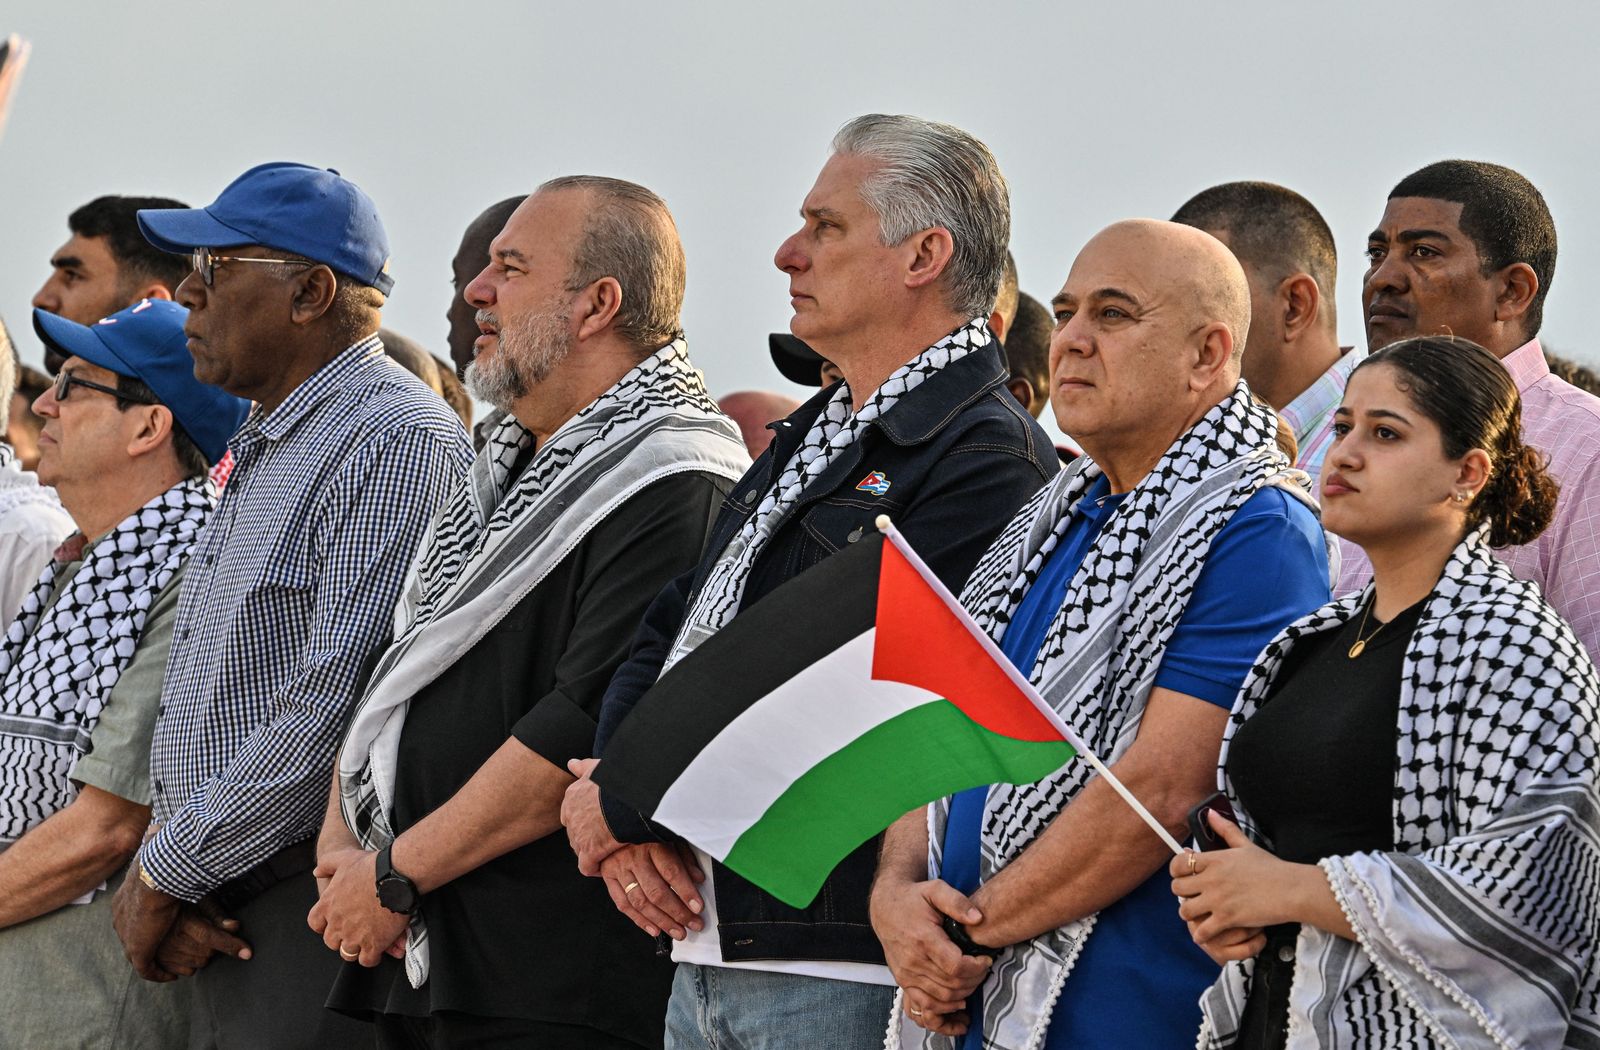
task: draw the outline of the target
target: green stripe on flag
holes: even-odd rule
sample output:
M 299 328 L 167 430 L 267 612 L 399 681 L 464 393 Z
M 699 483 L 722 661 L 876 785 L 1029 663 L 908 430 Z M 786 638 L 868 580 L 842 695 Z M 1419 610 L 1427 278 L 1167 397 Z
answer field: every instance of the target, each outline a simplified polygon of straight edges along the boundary
M 791 906 L 802 909 L 812 902 L 828 875 L 845 856 L 902 815 L 933 800 L 968 788 L 1002 782 L 1033 783 L 1060 768 L 1076 753 L 1066 741 L 1022 741 L 996 734 L 977 724 L 953 704 L 943 699 L 914 708 L 878 725 L 818 763 L 788 787 L 756 823 L 746 829 L 723 860 L 728 867 Z

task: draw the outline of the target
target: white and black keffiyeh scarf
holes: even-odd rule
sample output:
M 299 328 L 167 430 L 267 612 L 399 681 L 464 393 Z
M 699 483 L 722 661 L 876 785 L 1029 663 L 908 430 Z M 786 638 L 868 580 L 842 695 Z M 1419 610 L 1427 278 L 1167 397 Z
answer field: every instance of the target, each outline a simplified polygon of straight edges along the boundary
M 69 777 L 77 759 L 88 752 L 92 735 L 113 688 L 139 645 L 147 616 L 161 591 L 178 571 L 215 505 L 214 492 L 203 478 L 183 481 L 145 504 L 84 552 L 81 565 L 53 606 L 46 608 L 66 560 L 50 560 L 0 643 L 0 785 L 0 849 L 74 800 L 77 792 Z
M 732 481 L 742 475 L 750 461 L 736 426 L 717 408 L 679 340 L 650 356 L 553 434 L 513 482 L 509 474 L 534 437 L 509 414 L 496 428 L 462 484 L 436 515 L 421 543 L 395 612 L 392 643 L 376 664 L 340 749 L 338 766 L 342 816 L 365 849 L 380 848 L 393 840 L 392 820 L 399 742 L 411 698 L 464 656 L 614 510 L 655 481 L 684 472 L 703 472 Z M 405 965 L 412 986 L 420 987 L 429 973 L 426 931 L 419 912 L 410 926 Z
M 1320 864 L 1357 937 L 1356 943 L 1305 925 L 1298 936 L 1287 1047 L 1368 1050 L 1426 1047 L 1600 1048 L 1600 792 L 1600 709 L 1595 668 L 1568 626 L 1543 599 L 1536 584 L 1518 579 L 1491 552 L 1482 529 L 1458 545 L 1422 612 L 1403 664 L 1395 773 L 1394 850 L 1328 858 Z M 1368 591 L 1333 602 L 1291 626 L 1269 645 L 1236 702 L 1223 743 L 1222 770 L 1237 728 L 1268 699 L 1287 652 L 1304 639 L 1337 629 L 1360 612 Z M 1231 963 L 1202 1001 L 1205 1020 L 1198 1046 L 1216 1049 L 1233 1045 L 1255 963 Z M 1248 815 L 1236 797 L 1232 803 L 1248 827 Z
M 974 318 L 900 367 L 864 402 L 859 411 L 851 412 L 852 396 L 847 383 L 842 381 L 776 482 L 749 519 L 721 553 L 685 617 L 662 674 L 727 624 L 739 610 L 750 568 L 811 483 L 846 449 L 861 439 L 868 426 L 931 376 L 968 354 L 989 345 L 993 338 L 985 318 Z
M 1069 585 L 1064 603 L 1051 625 L 1031 680 L 1045 699 L 1108 765 L 1120 758 L 1135 737 L 1169 637 L 1183 614 L 1214 537 L 1255 491 L 1274 483 L 1310 503 L 1304 474 L 1294 470 L 1275 444 L 1276 418 L 1270 409 L 1254 403 L 1243 382 L 1183 435 L 1113 512 Z M 980 626 L 999 642 L 1018 606 L 1068 529 L 1079 504 L 1102 470 L 1088 458 L 1080 458 L 1024 506 L 978 563 L 961 598 Z M 1032 1050 L 1042 1044 L 1053 1006 L 1096 920 L 1092 915 L 1001 952 L 983 989 L 983 1046 L 989 1050 Z M 983 810 L 979 878 L 987 881 L 1035 838 L 1094 775 L 1089 763 L 1078 761 L 1033 786 L 991 785 Z M 952 1040 L 921 1030 L 901 1014 L 897 999 L 886 1046 L 949 1050 Z M 930 875 L 938 877 L 950 799 L 930 805 Z

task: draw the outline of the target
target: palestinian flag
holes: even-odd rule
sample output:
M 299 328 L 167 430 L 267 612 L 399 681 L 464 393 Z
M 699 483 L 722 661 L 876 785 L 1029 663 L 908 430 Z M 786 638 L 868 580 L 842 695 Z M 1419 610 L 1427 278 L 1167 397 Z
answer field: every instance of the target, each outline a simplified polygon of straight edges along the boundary
M 594 777 L 604 788 L 791 906 L 806 907 L 838 862 L 904 814 L 933 800 L 980 784 L 1034 782 L 1057 770 L 1075 754 L 1030 687 L 914 553 L 874 533 L 771 592 L 673 667 L 642 700 L 611 740 Z

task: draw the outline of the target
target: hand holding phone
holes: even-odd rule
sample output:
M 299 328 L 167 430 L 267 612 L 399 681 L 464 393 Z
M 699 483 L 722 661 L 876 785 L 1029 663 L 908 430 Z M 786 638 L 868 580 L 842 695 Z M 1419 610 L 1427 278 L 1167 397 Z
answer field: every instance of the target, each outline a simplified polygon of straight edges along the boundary
M 1198 849 L 1203 852 L 1224 849 L 1228 846 L 1211 826 L 1207 814 L 1213 810 L 1231 822 L 1238 824 L 1232 805 L 1225 793 L 1217 792 L 1194 807 L 1188 815 L 1187 821 L 1189 829 Z

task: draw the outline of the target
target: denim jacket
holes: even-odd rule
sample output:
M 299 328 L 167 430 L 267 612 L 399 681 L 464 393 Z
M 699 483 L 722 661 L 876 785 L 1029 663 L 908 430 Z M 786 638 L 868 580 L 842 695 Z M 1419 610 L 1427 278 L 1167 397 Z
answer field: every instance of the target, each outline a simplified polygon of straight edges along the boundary
M 784 582 L 872 531 L 877 515 L 886 514 L 944 583 L 958 593 L 975 563 L 1019 507 L 1061 468 L 1050 439 L 1005 389 L 1008 372 L 994 344 L 955 361 L 911 391 L 874 422 L 807 489 L 752 565 L 740 607 L 745 609 Z M 723 960 L 798 959 L 883 963 L 885 957 L 868 920 L 868 900 L 880 843 L 878 837 L 857 849 L 835 869 L 810 907 L 794 910 L 719 864 L 713 870 Z M 770 424 L 775 441 L 725 497 L 699 566 L 668 585 L 647 610 L 627 660 L 612 679 L 603 704 L 596 741 L 596 754 L 641 696 L 655 683 L 690 603 L 723 550 L 758 507 L 832 395 L 828 387 L 783 420 Z M 602 804 L 614 835 L 625 843 L 670 839 L 672 835 L 608 794 Z M 890 483 L 880 495 L 859 486 L 874 471 Z

